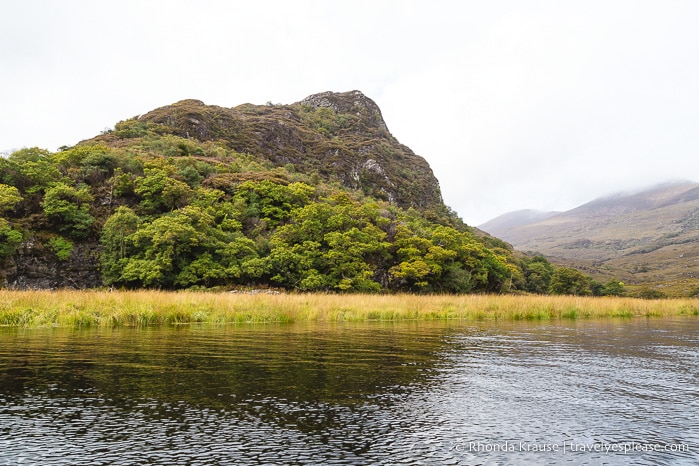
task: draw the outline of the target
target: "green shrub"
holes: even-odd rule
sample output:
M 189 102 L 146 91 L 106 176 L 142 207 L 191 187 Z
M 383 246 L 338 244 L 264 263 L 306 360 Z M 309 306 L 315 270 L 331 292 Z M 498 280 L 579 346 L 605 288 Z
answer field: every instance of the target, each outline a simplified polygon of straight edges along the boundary
M 64 238 L 59 236 L 59 237 L 54 238 L 49 241 L 49 248 L 55 253 L 59 260 L 64 261 L 68 260 L 70 257 L 74 248 L 74 246 L 72 242 Z

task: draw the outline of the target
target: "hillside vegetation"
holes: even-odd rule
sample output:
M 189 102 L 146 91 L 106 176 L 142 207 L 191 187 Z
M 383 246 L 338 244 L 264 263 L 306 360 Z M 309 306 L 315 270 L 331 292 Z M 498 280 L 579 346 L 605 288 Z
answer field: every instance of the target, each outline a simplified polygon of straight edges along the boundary
M 468 228 L 442 201 L 438 185 L 426 161 L 392 138 L 375 103 L 357 91 L 341 94 L 321 93 L 291 105 L 244 105 L 227 110 L 189 99 L 116 124 L 114 129 L 73 147 L 64 147 L 54 153 L 37 148 L 21 149 L 0 160 L 0 273 L 6 288 L 91 288 L 104 286 L 166 289 L 193 288 L 272 287 L 308 291 L 502 292 L 520 290 L 539 293 L 580 294 L 619 294 L 619 283 L 603 287 L 571 269 L 556 269 L 543 258 L 518 258 L 508 244 Z

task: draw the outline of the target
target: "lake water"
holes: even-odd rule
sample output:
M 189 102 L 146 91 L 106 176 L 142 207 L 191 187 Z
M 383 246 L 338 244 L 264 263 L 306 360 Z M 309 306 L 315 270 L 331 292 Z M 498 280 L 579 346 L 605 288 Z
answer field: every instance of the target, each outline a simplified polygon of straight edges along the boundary
M 699 464 L 699 318 L 673 319 L 582 320 L 547 323 L 518 322 L 489 324 L 449 322 L 195 326 L 143 329 L 0 329 L 0 464 L 88 465 L 113 464 L 209 465 L 248 464 L 476 464 L 665 465 Z

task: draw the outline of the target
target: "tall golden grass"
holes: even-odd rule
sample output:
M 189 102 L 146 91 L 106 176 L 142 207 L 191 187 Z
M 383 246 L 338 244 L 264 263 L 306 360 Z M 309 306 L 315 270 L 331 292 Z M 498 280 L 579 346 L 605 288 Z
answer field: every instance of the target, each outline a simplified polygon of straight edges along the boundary
M 559 296 L 475 295 L 428 295 L 282 294 L 258 294 L 190 292 L 134 291 L 22 291 L 0 290 L 0 325 L 24 327 L 69 326 L 76 327 L 99 326 L 142 326 L 179 324 L 199 322 L 208 323 L 251 323 L 317 321 L 385 321 L 455 319 L 464 320 L 546 320 L 603 317 L 617 317 L 699 315 L 699 300 L 686 299 L 646 300 L 630 298 L 603 298 Z

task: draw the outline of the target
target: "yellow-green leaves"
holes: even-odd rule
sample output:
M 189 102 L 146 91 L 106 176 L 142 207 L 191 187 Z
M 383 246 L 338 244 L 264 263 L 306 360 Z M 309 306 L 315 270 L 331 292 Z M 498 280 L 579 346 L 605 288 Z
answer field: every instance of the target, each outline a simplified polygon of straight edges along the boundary
M 87 187 L 83 186 L 76 188 L 61 182 L 54 184 L 49 188 L 46 191 L 42 205 L 45 214 L 59 225 L 59 229 L 74 237 L 86 237 L 94 221 L 94 217 L 89 212 L 89 203 L 94 199 Z
M 13 186 L 10 186 L 0 183 L 0 213 L 5 211 L 12 210 L 22 199 L 18 189 Z

